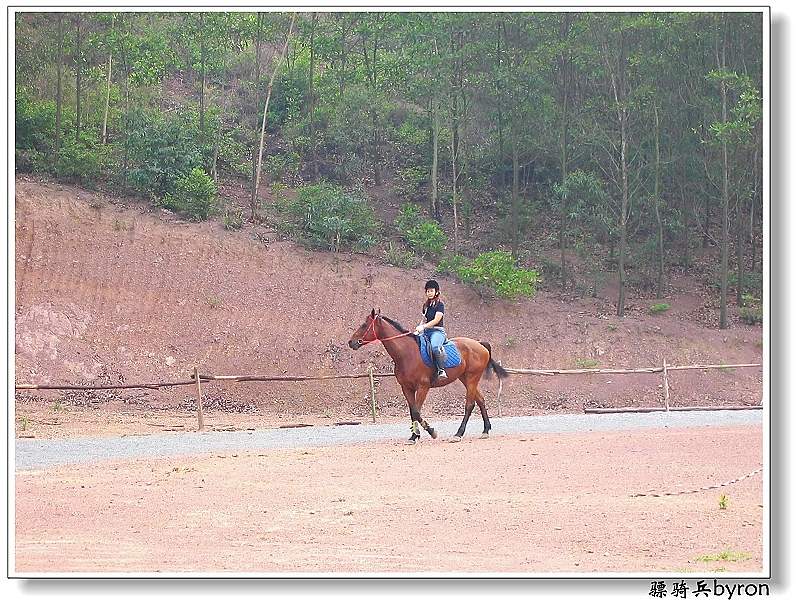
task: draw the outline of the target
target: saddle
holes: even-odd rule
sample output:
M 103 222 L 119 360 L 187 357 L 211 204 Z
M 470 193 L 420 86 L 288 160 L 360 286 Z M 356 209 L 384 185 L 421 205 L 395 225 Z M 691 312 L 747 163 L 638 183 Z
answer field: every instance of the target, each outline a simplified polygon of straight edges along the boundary
M 448 339 L 443 346 L 446 356 L 444 368 L 450 368 L 455 367 L 461 364 L 461 355 L 455 343 Z M 421 357 L 426 366 L 433 368 L 434 364 L 432 356 L 430 340 L 424 335 L 418 335 L 418 340 Z

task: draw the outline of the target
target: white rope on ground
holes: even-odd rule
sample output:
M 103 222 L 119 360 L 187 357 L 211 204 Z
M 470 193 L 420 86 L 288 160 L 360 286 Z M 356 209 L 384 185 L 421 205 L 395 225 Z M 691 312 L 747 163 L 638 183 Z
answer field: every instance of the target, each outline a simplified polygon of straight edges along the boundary
M 761 467 L 749 473 L 732 480 L 716 485 L 706 486 L 691 490 L 685 490 L 676 492 L 654 493 L 639 493 L 631 494 L 631 497 L 664 497 L 673 496 L 696 493 L 702 491 L 717 489 L 736 483 L 760 473 L 764 469 Z

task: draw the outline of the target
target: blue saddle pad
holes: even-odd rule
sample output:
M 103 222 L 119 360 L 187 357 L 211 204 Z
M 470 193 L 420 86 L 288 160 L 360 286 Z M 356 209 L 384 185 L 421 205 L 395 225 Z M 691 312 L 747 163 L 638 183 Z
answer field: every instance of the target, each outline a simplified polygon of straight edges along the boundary
M 461 364 L 461 355 L 455 343 L 449 340 L 444 343 L 444 347 L 446 355 L 445 368 L 450 368 L 455 367 Z M 427 366 L 432 367 L 433 363 L 431 356 L 431 345 L 429 339 L 424 335 L 420 335 L 418 338 L 422 360 Z

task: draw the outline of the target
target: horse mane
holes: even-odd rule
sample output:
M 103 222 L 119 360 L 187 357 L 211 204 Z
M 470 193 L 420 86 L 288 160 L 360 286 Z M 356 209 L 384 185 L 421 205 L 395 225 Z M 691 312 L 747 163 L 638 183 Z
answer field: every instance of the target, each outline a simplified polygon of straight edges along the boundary
M 405 327 L 395 320 L 386 316 L 382 315 L 381 314 L 381 318 L 386 321 L 397 329 L 402 333 L 409 333 L 409 330 L 405 328 Z

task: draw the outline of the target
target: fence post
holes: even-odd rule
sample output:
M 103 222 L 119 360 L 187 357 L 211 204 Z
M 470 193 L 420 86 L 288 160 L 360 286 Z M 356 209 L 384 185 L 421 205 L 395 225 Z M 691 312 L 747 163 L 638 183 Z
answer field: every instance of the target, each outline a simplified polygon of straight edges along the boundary
M 197 395 L 198 398 L 197 405 L 198 431 L 202 431 L 204 428 L 204 422 L 203 415 L 202 402 L 201 385 L 197 367 L 195 365 L 194 370 L 194 378 L 196 383 Z
M 668 413 L 669 409 L 669 386 L 668 382 L 667 375 L 668 370 L 666 360 L 667 359 L 663 358 L 663 383 L 664 395 L 665 409 Z
M 368 368 L 369 378 L 370 382 L 371 402 L 371 406 L 372 422 L 375 423 L 376 421 L 376 396 L 374 378 L 373 374 L 374 368 L 371 363 Z

